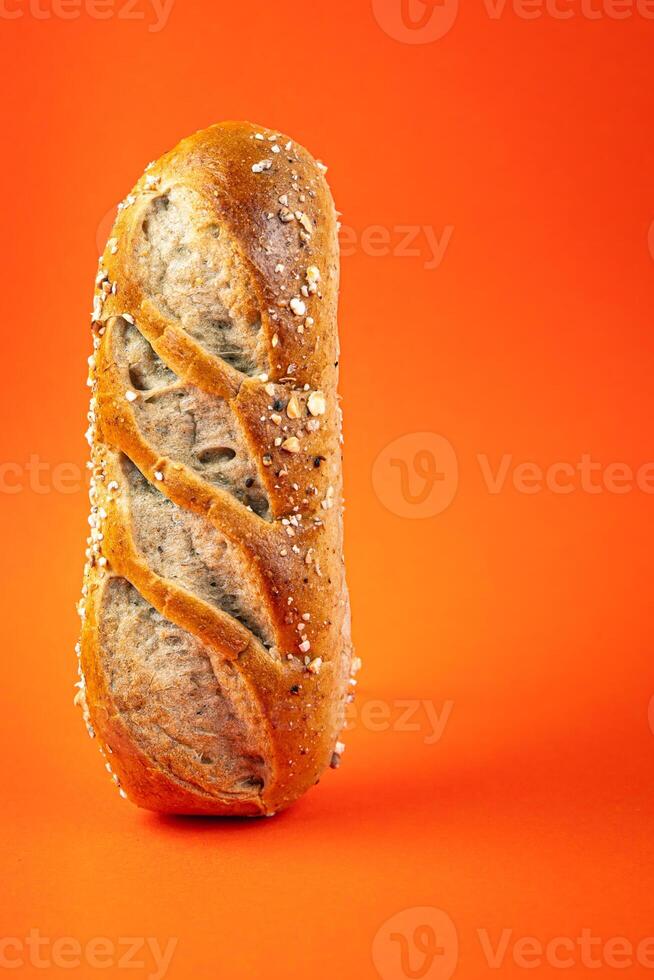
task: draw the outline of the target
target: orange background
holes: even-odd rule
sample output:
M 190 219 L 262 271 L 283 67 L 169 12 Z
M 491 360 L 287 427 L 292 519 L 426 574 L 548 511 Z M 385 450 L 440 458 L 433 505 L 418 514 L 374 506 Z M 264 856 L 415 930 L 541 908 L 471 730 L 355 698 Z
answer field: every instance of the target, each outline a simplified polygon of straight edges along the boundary
M 575 0 L 571 19 L 520 17 L 510 5 L 494 20 L 480 0 L 465 1 L 449 34 L 429 44 L 403 44 L 381 29 L 369 2 L 176 2 L 166 28 L 151 33 L 145 20 L 37 17 L 22 0 L 8 0 L 5 10 L 23 2 L 24 17 L 0 20 L 3 44 L 2 279 L 3 380 L 0 389 L 3 465 L 1 515 L 3 668 L 0 734 L 2 778 L 0 936 L 25 938 L 33 927 L 47 937 L 178 937 L 168 978 L 376 977 L 372 942 L 385 921 L 404 909 L 432 905 L 452 918 L 460 942 L 457 978 L 522 977 L 509 949 L 501 969 L 488 968 L 477 934 L 578 938 L 584 926 L 603 939 L 654 936 L 651 813 L 654 737 L 647 717 L 652 681 L 652 496 L 638 489 L 614 493 L 520 493 L 509 478 L 499 494 L 489 493 L 478 460 L 575 464 L 585 452 L 603 465 L 652 461 L 651 415 L 653 260 L 647 237 L 654 214 L 653 72 L 654 20 L 585 17 Z M 347 504 L 346 546 L 357 649 L 365 664 L 343 766 L 288 812 L 272 820 L 233 823 L 162 818 L 140 811 L 118 798 L 72 704 L 87 500 L 85 492 L 57 493 L 52 473 L 61 462 L 83 467 L 92 284 L 108 211 L 127 192 L 147 162 L 198 128 L 220 119 L 245 117 L 288 133 L 328 163 L 333 195 L 359 242 L 343 260 L 340 316 Z M 389 465 L 373 486 L 373 462 L 391 441 L 410 433 L 441 433 L 458 458 L 458 488 L 450 507 L 435 516 L 412 520 L 399 486 L 400 469 Z M 414 243 L 421 255 L 396 255 L 403 225 L 454 229 L 441 264 L 432 269 L 423 233 Z M 431 741 L 424 701 L 452 710 L 441 740 Z M 359 236 L 373 224 L 387 230 L 391 254 L 379 255 Z M 403 980 L 392 942 L 382 938 L 383 980 Z M 413 437 L 404 458 L 414 494 L 424 487 L 415 467 L 422 439 Z M 40 494 L 24 468 L 32 453 L 51 466 Z M 418 731 L 406 731 L 397 702 L 415 699 Z M 123 976 L 124 970 L 86 967 L 57 971 L 72 976 Z M 427 980 L 445 980 L 449 958 L 436 959 Z M 625 976 L 649 976 L 652 971 L 636 964 Z M 26 963 L 20 975 L 48 974 Z M 580 961 L 566 975 L 590 973 Z M 538 975 L 560 975 L 550 963 Z

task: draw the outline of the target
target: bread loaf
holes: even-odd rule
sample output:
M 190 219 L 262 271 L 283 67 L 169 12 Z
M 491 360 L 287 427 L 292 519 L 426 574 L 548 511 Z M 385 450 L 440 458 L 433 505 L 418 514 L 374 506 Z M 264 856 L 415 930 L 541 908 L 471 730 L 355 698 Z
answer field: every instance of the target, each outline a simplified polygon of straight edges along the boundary
M 245 123 L 224 123 L 194 135 L 148 168 L 120 209 L 98 271 L 92 324 L 95 350 L 90 360 L 91 527 L 81 604 L 80 682 L 77 698 L 121 793 L 142 807 L 175 814 L 269 815 L 285 807 L 316 782 L 326 766 L 337 767 L 352 667 L 349 610 L 342 555 L 341 419 L 336 390 L 339 354 L 336 317 L 339 274 L 336 216 L 322 165 L 288 137 Z

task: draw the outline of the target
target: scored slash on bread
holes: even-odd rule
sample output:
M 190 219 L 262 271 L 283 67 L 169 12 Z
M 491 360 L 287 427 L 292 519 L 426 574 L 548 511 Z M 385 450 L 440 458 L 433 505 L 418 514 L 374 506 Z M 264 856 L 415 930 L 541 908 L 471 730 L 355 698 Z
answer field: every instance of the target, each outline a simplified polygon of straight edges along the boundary
M 91 528 L 82 596 L 79 701 L 120 791 L 142 807 L 169 812 L 241 815 L 271 814 L 288 805 L 341 760 L 339 737 L 353 683 L 348 599 L 342 557 L 341 416 L 337 398 L 338 356 L 337 323 L 338 253 L 336 216 L 322 166 L 288 137 L 243 123 L 225 123 L 194 135 L 149 168 L 123 204 L 99 266 L 93 315 L 94 353 L 90 360 Z

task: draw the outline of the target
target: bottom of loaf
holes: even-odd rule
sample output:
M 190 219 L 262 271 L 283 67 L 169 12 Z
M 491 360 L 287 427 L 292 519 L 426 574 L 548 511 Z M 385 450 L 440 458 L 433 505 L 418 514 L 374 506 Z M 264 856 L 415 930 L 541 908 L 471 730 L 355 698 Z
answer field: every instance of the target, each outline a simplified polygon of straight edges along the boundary
M 217 658 L 198 638 L 164 618 L 125 578 L 108 577 L 96 591 L 94 614 L 96 621 L 94 658 L 90 667 L 85 663 L 86 691 L 91 721 L 108 750 L 108 764 L 131 800 L 145 808 L 174 813 L 227 813 L 237 815 L 255 815 L 265 812 L 261 797 L 269 777 L 264 739 L 257 721 L 257 709 L 235 663 Z

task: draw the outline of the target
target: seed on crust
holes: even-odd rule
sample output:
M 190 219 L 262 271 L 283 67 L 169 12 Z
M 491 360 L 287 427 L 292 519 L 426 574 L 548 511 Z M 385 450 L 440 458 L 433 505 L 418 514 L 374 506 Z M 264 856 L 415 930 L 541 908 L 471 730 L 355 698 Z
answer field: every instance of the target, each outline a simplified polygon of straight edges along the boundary
M 306 312 L 306 305 L 304 301 L 299 297 L 293 297 L 289 303 L 290 308 L 296 316 L 304 316 Z
M 307 404 L 308 409 L 311 415 L 315 417 L 324 415 L 326 411 L 326 400 L 324 395 L 321 391 L 312 392 L 312 393 L 309 397 Z
M 287 414 L 290 419 L 295 420 L 301 417 L 302 413 L 299 401 L 296 395 L 292 395 L 287 406 Z

